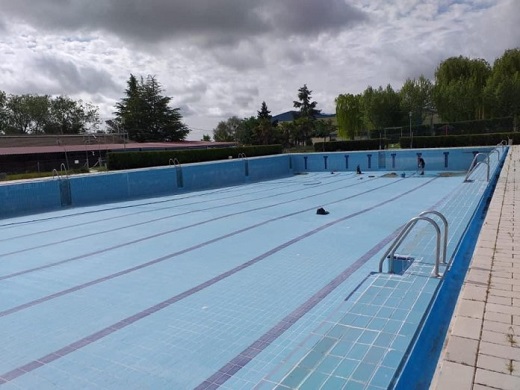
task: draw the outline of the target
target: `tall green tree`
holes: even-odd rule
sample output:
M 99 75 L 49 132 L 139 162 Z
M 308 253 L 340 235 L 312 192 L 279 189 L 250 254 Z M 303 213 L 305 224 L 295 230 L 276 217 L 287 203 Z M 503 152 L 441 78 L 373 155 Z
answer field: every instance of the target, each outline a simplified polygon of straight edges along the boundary
M 447 121 L 477 120 L 486 118 L 484 107 L 484 89 L 491 72 L 490 66 L 484 59 L 471 59 L 460 56 L 450 58 L 442 62 L 437 69 L 435 73 L 435 85 L 433 89 L 433 100 L 440 116 Z
M 338 135 L 344 138 L 353 139 L 358 135 L 359 135 L 364 127 L 364 122 L 363 118 L 364 116 L 362 95 L 342 94 L 335 99 L 336 107 L 336 117 L 338 125 Z
M 400 102 L 400 97 L 398 93 L 394 91 L 390 84 L 384 90 L 381 86 L 377 89 L 373 89 L 372 87 L 368 87 L 364 92 L 362 96 L 362 105 L 366 123 L 364 124 L 370 129 L 381 129 L 387 127 L 396 126 L 400 124 L 401 117 Z
M 314 133 L 316 117 L 321 111 L 316 109 L 317 103 L 316 101 L 312 101 L 312 91 L 308 89 L 307 85 L 305 85 L 298 90 L 298 101 L 293 101 L 293 106 L 299 110 L 295 123 L 300 133 L 298 138 L 301 142 L 308 143 L 310 142 L 310 136 Z
M 26 94 L 22 95 L 11 95 L 5 98 L 1 115 L 2 119 L 2 129 L 5 134 L 78 134 L 93 130 L 96 131 L 100 123 L 97 107 L 81 101 L 76 101 L 66 96 L 59 96 L 52 98 L 47 95 L 37 95 Z
M 261 107 L 260 111 L 257 112 L 257 118 L 260 119 L 268 119 L 270 120 L 272 118 L 270 109 L 269 111 L 267 105 L 264 100 L 261 105 Z
M 281 122 L 277 128 L 279 132 L 280 138 L 280 143 L 286 147 L 294 147 L 298 142 L 298 136 L 299 132 L 295 122 L 291 121 L 292 122 Z
M 515 119 L 515 132 L 519 124 L 520 110 L 520 48 L 508 50 L 499 58 L 494 62 L 491 75 L 488 80 L 485 90 L 485 101 L 489 114 L 494 117 L 502 117 L 513 116 Z
M 58 96 L 51 101 L 50 110 L 50 121 L 46 126 L 46 134 L 78 134 L 87 132 L 87 130 L 96 130 L 100 122 L 97 107 L 81 101 L 75 101 L 66 96 Z
M 31 116 L 28 103 L 28 95 L 11 95 L 6 103 L 7 117 L 7 126 L 6 133 L 11 134 L 29 134 L 32 119 Z
M 260 111 L 257 112 L 257 117 L 253 129 L 252 143 L 255 144 L 266 145 L 273 144 L 279 141 L 280 138 L 278 129 L 277 128 L 277 122 L 273 122 L 270 109 L 269 111 L 267 105 L 264 100 L 262 103 Z
M 5 134 L 7 127 L 8 113 L 6 105 L 7 105 L 7 95 L 4 91 L 0 91 L 0 134 Z
M 433 83 L 422 75 L 417 79 L 407 79 L 399 92 L 401 105 L 399 111 L 400 119 L 400 123 L 405 122 L 411 112 L 411 120 L 413 124 L 418 125 L 422 124 L 429 114 L 430 116 L 434 110 L 433 97 Z
M 213 131 L 213 139 L 218 142 L 237 142 L 237 133 L 240 133 L 240 128 L 242 125 L 242 120 L 236 116 L 234 116 L 229 118 L 225 121 L 220 121 L 217 126 Z
M 326 140 L 328 136 L 330 138 L 331 134 L 336 131 L 337 128 L 333 123 L 331 119 L 326 119 L 328 120 L 317 120 L 316 122 L 314 136 L 320 138 L 324 138 L 322 139 Z
M 125 92 L 126 97 L 122 98 L 120 102 L 116 104 L 116 122 L 121 124 L 122 128 L 127 132 L 130 139 L 139 142 L 171 142 L 184 140 L 189 133 L 189 129 L 182 121 L 182 116 L 179 108 L 171 108 L 169 104 L 172 98 L 162 95 L 163 90 L 155 76 L 148 75 L 145 80 L 142 76 L 139 81 L 134 75 L 130 75 Z

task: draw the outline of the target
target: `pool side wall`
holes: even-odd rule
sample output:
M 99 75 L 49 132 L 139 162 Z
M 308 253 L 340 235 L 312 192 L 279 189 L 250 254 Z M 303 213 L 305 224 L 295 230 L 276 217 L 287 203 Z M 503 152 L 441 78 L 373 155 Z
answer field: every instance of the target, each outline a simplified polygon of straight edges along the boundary
M 11 183 L 0 184 L 0 219 L 67 208 L 169 195 L 185 192 L 203 190 L 280 178 L 300 173 L 332 171 L 355 171 L 358 164 L 363 171 L 378 171 L 415 172 L 417 168 L 417 158 L 420 154 L 426 161 L 426 170 L 439 171 L 466 171 L 477 152 L 490 152 L 493 147 L 473 147 L 469 148 L 404 150 L 291 154 L 230 160 L 102 173 Z
M 507 155 L 505 152 L 490 179 L 490 183 L 481 198 L 480 202 L 455 251 L 452 262 L 443 280 L 437 287 L 436 294 L 428 312 L 425 316 L 423 325 L 410 349 L 408 356 L 396 376 L 393 388 L 397 390 L 422 389 L 429 388 L 439 358 L 458 297 L 468 269 L 489 204 Z

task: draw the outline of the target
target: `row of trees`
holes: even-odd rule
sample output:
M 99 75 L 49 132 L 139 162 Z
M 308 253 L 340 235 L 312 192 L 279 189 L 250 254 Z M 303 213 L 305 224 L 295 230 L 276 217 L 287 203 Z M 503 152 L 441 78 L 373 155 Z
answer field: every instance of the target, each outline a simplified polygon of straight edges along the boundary
M 408 79 L 400 90 L 396 91 L 389 84 L 386 88 L 380 87 L 376 89 L 369 87 L 361 94 L 341 94 L 336 99 L 336 113 L 339 136 L 352 139 L 368 130 L 405 126 L 409 123 L 420 125 L 429 118 L 432 124 L 434 114 L 438 115 L 443 121 L 454 122 L 506 117 L 520 117 L 520 49 L 507 50 L 491 67 L 485 60 L 462 57 L 452 57 L 442 62 L 436 70 L 434 83 L 422 76 L 417 79 Z
M 101 123 L 98 112 L 98 108 L 88 103 L 74 100 L 65 96 L 52 97 L 47 95 L 35 95 L 31 94 L 17 95 L 8 95 L 0 90 L 0 134 L 11 135 L 80 134 L 88 132 L 98 132 Z M 182 117 L 178 108 L 171 108 L 169 105 L 171 98 L 162 95 L 162 88 L 154 76 L 138 79 L 134 75 L 130 75 L 124 97 L 116 106 L 115 119 L 106 121 L 108 133 L 127 133 L 129 139 L 140 142 L 163 142 L 184 140 L 190 131 L 182 121 Z
M 317 102 L 312 100 L 312 91 L 305 85 L 298 90 L 298 100 L 293 101 L 293 106 L 298 110 L 294 112 L 294 120 L 280 123 L 273 121 L 272 117 L 264 100 L 256 116 L 241 119 L 236 116 L 231 117 L 225 121 L 221 121 L 213 131 L 213 140 L 221 142 L 237 142 L 241 144 L 261 144 L 265 145 L 278 143 L 288 146 L 300 145 L 308 143 L 311 137 L 326 137 L 336 129 L 331 120 L 326 121 L 317 119 L 321 111 L 316 108 Z M 209 141 L 209 135 L 205 135 L 204 139 Z
M 97 108 L 88 103 L 73 100 L 65 96 L 51 97 L 47 95 L 35 95 L 31 94 L 15 95 L 8 95 L 0 90 L 0 133 L 7 135 L 20 135 L 31 134 L 35 135 L 50 134 L 77 134 L 88 131 L 97 131 L 100 122 Z

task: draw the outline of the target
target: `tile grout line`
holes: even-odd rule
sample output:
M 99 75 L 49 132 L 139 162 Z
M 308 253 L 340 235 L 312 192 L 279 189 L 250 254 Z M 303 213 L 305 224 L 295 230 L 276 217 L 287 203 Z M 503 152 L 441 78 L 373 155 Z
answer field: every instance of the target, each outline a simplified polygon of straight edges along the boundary
M 485 317 L 487 309 L 487 305 L 490 293 L 493 270 L 495 262 L 496 256 L 496 252 L 500 228 L 500 224 L 503 218 L 504 212 L 504 205 L 508 186 L 510 169 L 510 165 L 511 161 L 509 161 L 506 171 L 505 179 L 505 183 L 501 192 L 500 217 L 499 216 L 493 247 L 493 253 L 491 257 L 491 261 L 488 278 L 487 285 L 484 302 L 484 310 L 482 316 L 479 338 L 477 344 L 477 348 L 473 365 L 472 385 L 474 386 L 476 382 L 476 377 L 481 346 L 484 329 Z

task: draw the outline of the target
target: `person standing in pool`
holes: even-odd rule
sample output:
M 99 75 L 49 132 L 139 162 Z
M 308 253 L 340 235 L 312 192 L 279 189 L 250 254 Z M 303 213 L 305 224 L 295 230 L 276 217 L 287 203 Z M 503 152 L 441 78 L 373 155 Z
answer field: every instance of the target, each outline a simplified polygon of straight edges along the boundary
M 422 157 L 418 157 L 418 168 L 420 172 L 420 175 L 424 175 L 425 162 L 423 158 Z

